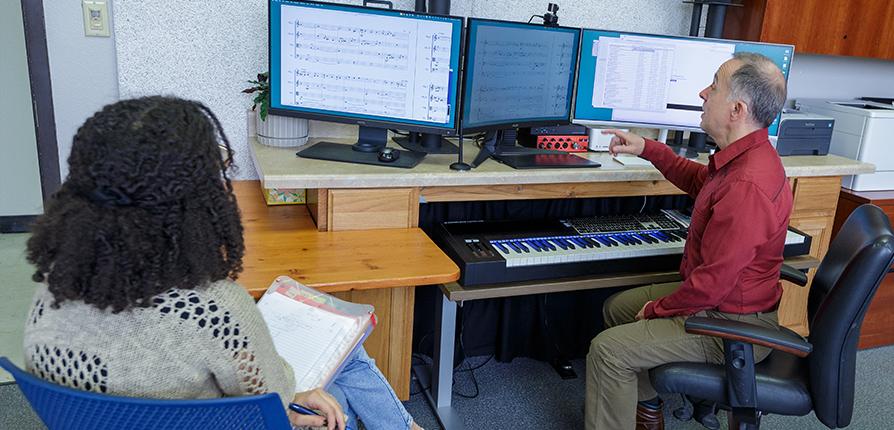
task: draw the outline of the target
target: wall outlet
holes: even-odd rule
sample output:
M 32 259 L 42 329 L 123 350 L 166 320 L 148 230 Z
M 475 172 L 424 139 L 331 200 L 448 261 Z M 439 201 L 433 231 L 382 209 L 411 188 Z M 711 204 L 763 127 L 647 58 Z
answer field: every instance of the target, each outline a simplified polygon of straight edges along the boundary
M 108 4 L 107 0 L 82 0 L 83 15 L 85 35 L 97 37 L 110 37 L 108 9 Z

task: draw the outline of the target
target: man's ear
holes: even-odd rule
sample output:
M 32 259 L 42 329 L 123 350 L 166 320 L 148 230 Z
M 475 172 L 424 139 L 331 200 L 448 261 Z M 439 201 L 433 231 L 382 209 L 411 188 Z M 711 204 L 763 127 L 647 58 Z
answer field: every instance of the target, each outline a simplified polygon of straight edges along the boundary
M 748 105 L 741 100 L 739 100 L 734 103 L 732 110 L 730 112 L 730 121 L 735 122 L 745 120 L 749 117 L 750 113 Z

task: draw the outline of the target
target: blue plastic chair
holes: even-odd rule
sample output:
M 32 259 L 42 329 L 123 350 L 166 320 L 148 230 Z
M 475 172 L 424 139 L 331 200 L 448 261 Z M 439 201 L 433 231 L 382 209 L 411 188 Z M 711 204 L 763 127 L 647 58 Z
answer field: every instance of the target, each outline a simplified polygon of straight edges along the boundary
M 5 357 L 0 357 L 0 367 L 12 374 L 33 409 L 50 430 L 101 429 L 177 429 L 181 430 L 194 429 L 226 430 L 231 429 L 268 429 L 285 430 L 291 428 L 279 396 L 274 394 L 195 400 L 161 400 L 124 397 L 93 393 L 60 386 L 34 376 L 16 366 Z

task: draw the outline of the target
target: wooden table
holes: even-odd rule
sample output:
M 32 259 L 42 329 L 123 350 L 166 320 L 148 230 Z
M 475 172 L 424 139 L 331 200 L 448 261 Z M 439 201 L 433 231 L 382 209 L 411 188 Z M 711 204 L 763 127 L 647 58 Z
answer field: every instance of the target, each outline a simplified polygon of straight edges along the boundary
M 255 166 L 265 187 L 307 189 L 308 207 L 320 231 L 381 229 L 411 229 L 418 226 L 419 204 L 429 202 L 547 199 L 628 196 L 673 195 L 684 193 L 671 184 L 652 166 L 623 166 L 604 154 L 589 153 L 584 156 L 601 162 L 603 167 L 596 169 L 561 169 L 515 170 L 491 160 L 468 172 L 451 171 L 448 166 L 457 159 L 455 155 L 430 155 L 413 170 L 296 158 L 294 149 L 267 147 L 252 141 L 250 145 Z M 795 201 L 790 225 L 814 237 L 810 256 L 820 260 L 828 247 L 840 186 L 841 176 L 874 172 L 874 165 L 830 155 L 783 157 L 783 163 L 792 185 Z M 394 313 L 378 316 L 393 328 L 404 327 L 402 341 L 390 344 L 386 358 L 405 357 L 401 362 L 410 362 L 414 288 L 408 286 L 388 289 L 357 290 L 340 297 L 373 304 L 379 309 L 389 309 Z M 802 334 L 807 334 L 806 302 L 809 289 L 784 283 L 784 294 L 780 304 L 780 323 Z M 409 390 L 409 366 L 383 369 L 400 397 L 406 400 Z M 477 148 L 468 140 L 465 147 L 467 162 L 477 153 Z M 708 157 L 704 155 L 698 161 L 706 163 Z M 383 358 L 372 354 L 380 363 Z M 808 273 L 812 280 L 813 268 Z
M 286 275 L 307 285 L 328 293 L 446 283 L 458 279 L 459 269 L 419 228 L 401 229 L 330 232 L 319 232 L 304 205 L 266 206 L 259 181 L 236 181 L 234 187 L 243 220 L 246 253 L 243 260 L 244 270 L 238 281 L 255 297 L 260 297 L 278 275 Z
M 254 296 L 259 298 L 277 276 L 287 275 L 307 285 L 358 303 L 369 303 L 375 306 L 378 319 L 377 327 L 364 345 L 384 373 L 392 375 L 391 383 L 396 387 L 406 387 L 403 398 L 408 397 L 409 371 L 412 356 L 401 352 L 410 351 L 412 336 L 405 335 L 412 332 L 413 291 L 409 286 L 448 283 L 459 279 L 459 268 L 418 228 L 330 232 L 318 232 L 305 205 L 266 206 L 259 181 L 234 181 L 234 188 L 242 215 L 246 251 L 243 260 L 244 271 L 237 281 Z M 392 346 L 398 346 L 399 355 L 391 353 Z M 391 294 L 392 288 L 400 292 Z

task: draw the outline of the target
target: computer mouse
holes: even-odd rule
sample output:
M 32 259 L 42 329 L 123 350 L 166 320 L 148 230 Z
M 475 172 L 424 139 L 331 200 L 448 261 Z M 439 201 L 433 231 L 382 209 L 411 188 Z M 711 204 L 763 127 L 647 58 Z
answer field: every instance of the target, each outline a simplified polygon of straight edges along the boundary
M 381 149 L 378 153 L 378 160 L 385 162 L 393 162 L 399 159 L 400 155 L 399 151 L 392 148 L 386 148 Z

